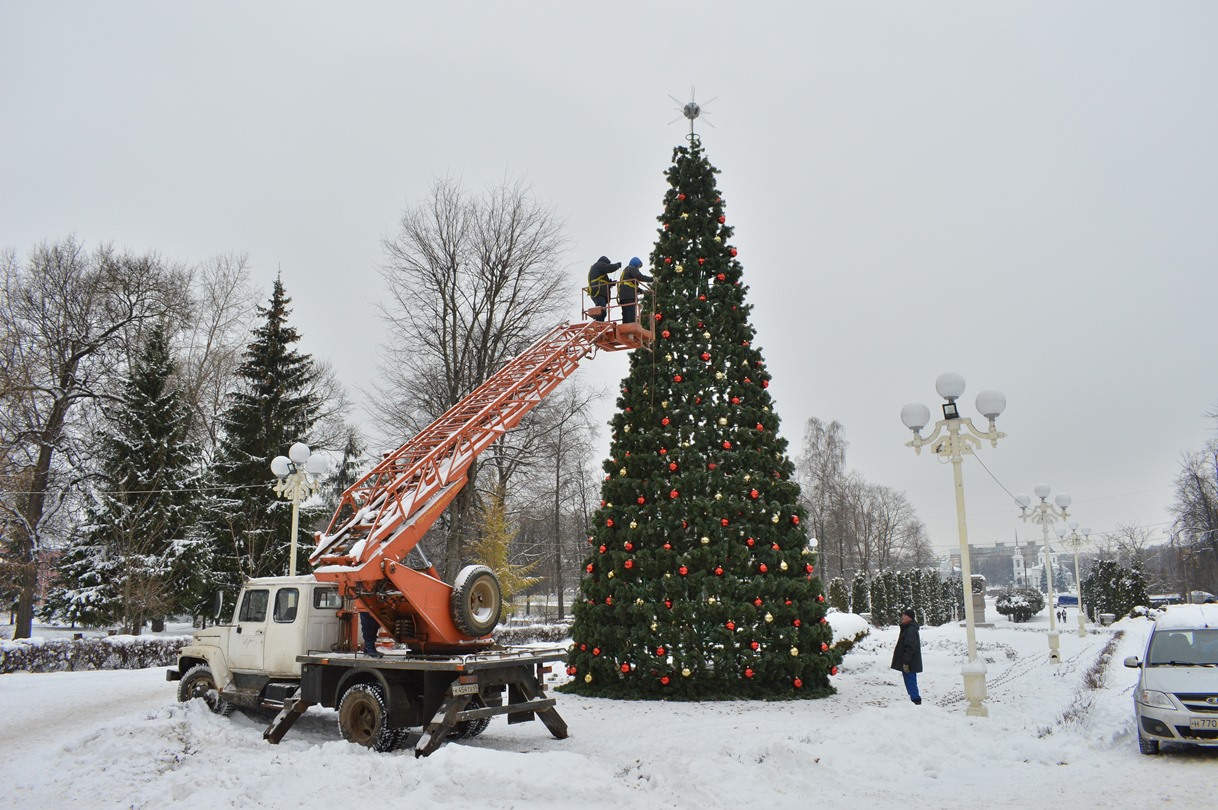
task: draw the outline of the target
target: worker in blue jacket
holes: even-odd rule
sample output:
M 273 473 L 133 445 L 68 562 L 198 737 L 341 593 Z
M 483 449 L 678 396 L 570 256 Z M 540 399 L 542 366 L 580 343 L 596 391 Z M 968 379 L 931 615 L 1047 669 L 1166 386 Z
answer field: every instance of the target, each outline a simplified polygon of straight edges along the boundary
M 622 275 L 621 280 L 618 285 L 618 298 L 622 314 L 621 320 L 622 324 L 635 323 L 637 316 L 637 290 L 640 282 L 651 283 L 653 278 L 641 272 L 642 262 L 638 257 L 633 257 L 628 264 Z

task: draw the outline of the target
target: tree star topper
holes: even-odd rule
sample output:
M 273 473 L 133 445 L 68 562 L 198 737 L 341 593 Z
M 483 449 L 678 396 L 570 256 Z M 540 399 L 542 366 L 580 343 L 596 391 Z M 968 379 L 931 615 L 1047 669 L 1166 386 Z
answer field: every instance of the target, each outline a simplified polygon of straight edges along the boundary
M 690 101 L 683 103 L 675 97 L 670 95 L 669 96 L 677 105 L 683 116 L 689 121 L 690 131 L 690 136 L 694 136 L 694 121 L 700 117 L 711 114 L 703 108 L 714 101 L 717 97 L 713 98 L 700 106 L 696 101 L 696 95 L 693 87 L 691 87 Z M 705 121 L 708 125 L 713 126 L 709 121 Z M 676 122 L 679 118 L 673 120 L 670 124 Z

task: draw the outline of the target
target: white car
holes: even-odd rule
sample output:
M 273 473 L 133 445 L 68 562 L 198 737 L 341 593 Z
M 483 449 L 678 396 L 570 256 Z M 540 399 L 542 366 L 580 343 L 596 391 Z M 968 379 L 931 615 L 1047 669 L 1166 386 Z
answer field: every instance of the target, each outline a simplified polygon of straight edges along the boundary
M 1156 620 L 1147 644 L 1144 661 L 1133 655 L 1125 659 L 1124 666 L 1141 669 L 1134 697 L 1135 716 L 1140 751 L 1148 755 L 1157 754 L 1162 742 L 1218 747 L 1218 605 L 1170 605 Z

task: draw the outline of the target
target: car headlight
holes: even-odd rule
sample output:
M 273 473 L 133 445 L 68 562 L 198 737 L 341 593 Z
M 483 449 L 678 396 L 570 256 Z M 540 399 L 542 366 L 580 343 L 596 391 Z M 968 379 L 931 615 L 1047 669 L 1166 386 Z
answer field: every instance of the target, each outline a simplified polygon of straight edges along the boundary
M 1142 690 L 1139 695 L 1139 702 L 1152 707 L 1168 709 L 1174 709 L 1175 707 L 1168 695 L 1162 692 L 1150 690 Z

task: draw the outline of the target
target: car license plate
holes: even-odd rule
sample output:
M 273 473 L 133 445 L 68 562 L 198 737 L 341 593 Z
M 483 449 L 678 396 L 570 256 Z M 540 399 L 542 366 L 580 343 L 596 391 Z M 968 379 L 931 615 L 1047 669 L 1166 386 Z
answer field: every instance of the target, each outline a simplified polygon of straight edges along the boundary
M 479 687 L 477 683 L 464 684 L 454 683 L 451 687 L 451 693 L 454 695 L 471 694 L 475 694 L 479 691 Z
M 1189 723 L 1190 730 L 1218 730 L 1218 718 L 1190 718 Z

